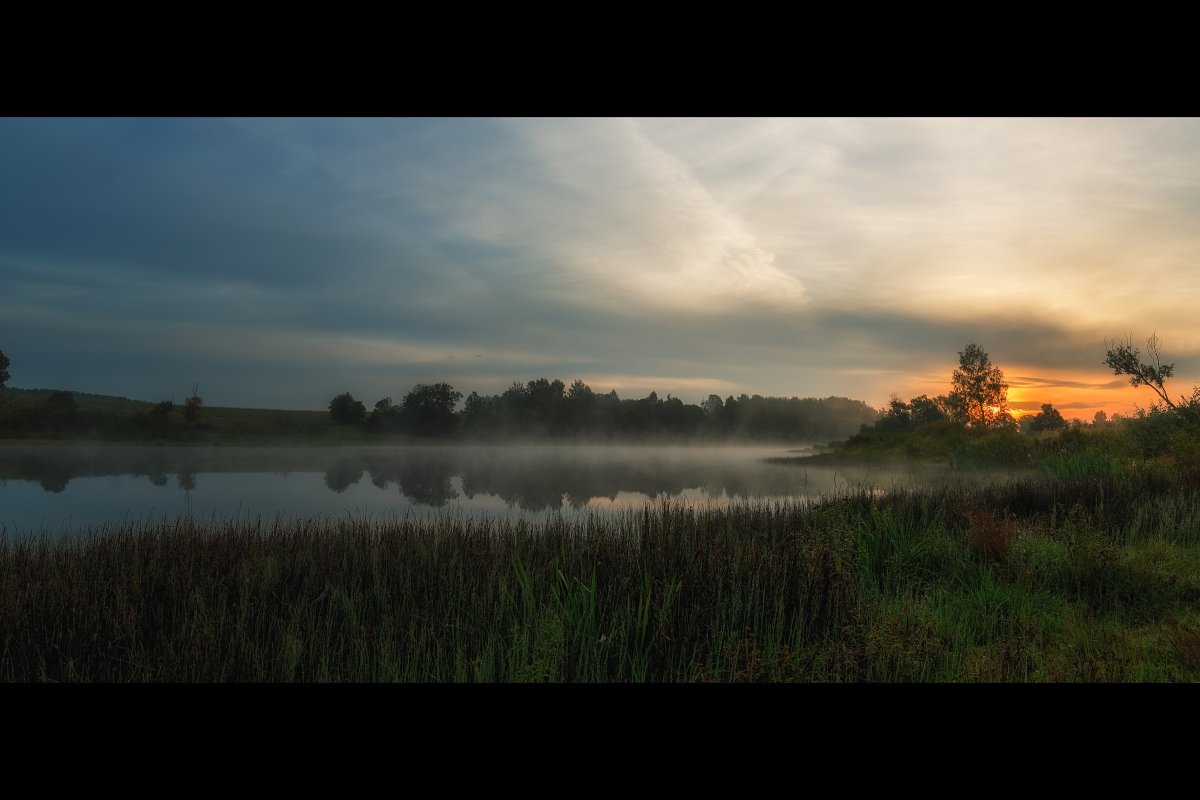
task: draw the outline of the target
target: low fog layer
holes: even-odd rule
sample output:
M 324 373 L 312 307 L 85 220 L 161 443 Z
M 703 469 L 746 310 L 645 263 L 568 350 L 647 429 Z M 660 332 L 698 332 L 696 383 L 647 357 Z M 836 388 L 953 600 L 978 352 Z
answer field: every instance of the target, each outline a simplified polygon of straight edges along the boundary
M 227 487 L 212 491 L 240 493 L 249 507 L 259 503 L 264 481 L 319 474 L 331 508 L 351 499 L 379 501 L 379 492 L 395 493 L 396 501 L 438 508 L 453 502 L 471 507 L 488 498 L 499 498 L 506 506 L 532 511 L 632 504 L 662 496 L 692 500 L 816 495 L 843 489 L 853 482 L 871 479 L 884 482 L 895 478 L 823 467 L 770 463 L 770 459 L 804 452 L 773 447 L 554 446 L 545 444 L 508 446 L 283 448 L 57 447 L 21 446 L 0 450 L 0 484 L 30 480 L 70 501 L 72 481 L 107 476 L 203 494 L 209 486 Z M 258 509 L 267 513 L 291 511 L 286 507 Z M 216 476 L 237 477 L 231 490 L 228 480 Z

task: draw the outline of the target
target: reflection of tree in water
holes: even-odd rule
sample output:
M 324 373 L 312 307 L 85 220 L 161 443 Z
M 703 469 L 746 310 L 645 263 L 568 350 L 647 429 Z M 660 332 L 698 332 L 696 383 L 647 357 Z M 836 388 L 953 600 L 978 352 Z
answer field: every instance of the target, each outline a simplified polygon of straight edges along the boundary
M 54 493 L 59 493 L 65 490 L 70 481 L 72 476 L 62 469 L 53 464 L 49 464 L 37 479 L 44 491 Z
M 507 503 L 528 511 L 559 510 L 562 505 L 564 493 L 562 475 L 552 468 L 534 468 L 502 461 L 488 460 L 471 464 L 464 469 L 462 479 L 465 494 L 470 498 L 477 494 L 489 494 L 499 496 Z
M 381 489 L 386 489 L 391 482 L 397 482 L 399 492 L 409 498 L 413 503 L 440 507 L 459 496 L 452 484 L 452 478 L 461 471 L 449 453 L 410 453 L 400 457 L 372 456 L 366 459 L 371 483 Z
M 372 484 L 384 491 L 394 482 L 413 503 L 440 507 L 460 496 L 453 481 L 460 474 L 465 497 L 495 496 L 512 506 L 533 512 L 585 506 L 598 497 L 614 501 L 622 492 L 672 497 L 697 489 L 709 498 L 794 495 L 823 488 L 828 479 L 814 471 L 811 485 L 802 468 L 759 463 L 734 450 L 727 452 L 686 449 L 516 446 L 475 448 L 406 447 L 389 450 L 341 451 L 309 465 L 293 454 L 227 453 L 166 452 L 160 449 L 119 451 L 115 460 L 108 453 L 11 451 L 0 459 L 0 477 L 9 475 L 39 482 L 47 492 L 62 492 L 73 477 L 98 474 L 145 474 L 155 486 L 164 486 L 174 472 L 183 491 L 195 489 L 198 472 L 233 468 L 251 457 L 261 459 L 260 469 L 294 466 L 303 471 L 326 467 L 325 484 L 338 494 L 360 481 L 367 470 Z
M 143 462 L 137 465 L 139 472 L 146 474 L 153 485 L 160 487 L 167 486 L 169 481 L 168 473 L 175 470 L 170 469 L 166 459 L 161 453 L 157 452 L 152 455 L 147 456 Z
M 548 462 L 539 461 L 529 462 L 507 458 L 500 452 L 466 465 L 462 477 L 464 492 L 469 498 L 479 494 L 488 494 L 498 496 L 511 506 L 515 505 L 523 510 L 537 512 L 549 509 L 558 511 L 562 507 L 564 494 L 569 492 L 572 506 L 582 505 L 577 498 L 587 496 L 591 490 L 579 491 L 579 469 L 559 459 Z
M 790 495 L 798 490 L 796 472 L 744 460 L 726 461 L 686 454 L 673 457 L 632 452 L 597 458 L 565 452 L 524 460 L 499 451 L 465 465 L 463 473 L 464 491 L 469 498 L 478 493 L 497 495 L 510 504 L 531 511 L 561 508 L 564 494 L 571 507 L 580 509 L 596 498 L 616 499 L 620 492 L 640 493 L 652 498 L 662 495 L 675 498 L 688 489 L 700 489 L 710 498 L 727 496 Z
M 448 501 L 458 497 L 458 492 L 452 487 L 452 478 L 456 472 L 453 464 L 447 459 L 432 459 L 421 461 L 405 461 L 397 475 L 400 491 L 416 503 L 421 503 L 436 507 L 444 506 Z
M 678 496 L 684 489 L 704 485 L 707 474 L 703 467 L 668 465 L 654 460 L 616 459 L 576 459 L 565 453 L 525 462 L 514 461 L 499 452 L 495 457 L 480 460 L 469 465 L 463 472 L 464 491 L 470 497 L 477 493 L 494 494 L 524 510 L 561 509 L 565 494 L 571 507 L 577 509 L 585 507 L 592 499 L 602 497 L 613 501 L 621 491 L 638 492 L 654 497 L 661 493 Z
M 196 476 L 193 470 L 186 468 L 177 472 L 177 481 L 179 488 L 185 491 L 190 491 L 196 489 Z
M 74 475 L 71 470 L 59 460 L 22 454 L 17 456 L 12 470 L 5 470 L 6 475 L 11 474 L 23 480 L 34 481 L 38 482 L 45 492 L 58 493 L 63 492 Z
M 357 483 L 363 477 L 364 471 L 361 465 L 354 465 L 349 459 L 340 459 L 325 473 L 325 482 L 328 488 L 335 492 L 340 494 L 350 486 Z

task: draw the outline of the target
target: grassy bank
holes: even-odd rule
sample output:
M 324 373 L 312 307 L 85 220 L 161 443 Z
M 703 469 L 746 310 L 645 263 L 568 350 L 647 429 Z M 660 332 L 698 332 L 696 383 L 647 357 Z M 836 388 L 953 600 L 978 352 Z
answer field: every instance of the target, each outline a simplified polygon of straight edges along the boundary
M 817 504 L 746 505 L 720 510 L 662 506 L 635 513 L 534 524 L 447 518 L 433 522 L 359 519 L 109 529 L 79 541 L 25 540 L 0 542 L 0 681 L 1194 681 L 1200 678 L 1200 492 L 1181 476 L 1142 471 L 1115 477 L 1027 478 L 999 483 L 846 495 Z

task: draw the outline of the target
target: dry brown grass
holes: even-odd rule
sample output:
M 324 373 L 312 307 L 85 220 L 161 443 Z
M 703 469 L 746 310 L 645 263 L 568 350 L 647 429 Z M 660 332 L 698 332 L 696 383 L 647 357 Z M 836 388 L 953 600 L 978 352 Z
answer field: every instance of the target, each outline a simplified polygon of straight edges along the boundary
M 968 525 L 968 542 L 973 553 L 978 557 L 989 562 L 1003 563 L 1007 560 L 1012 544 L 1017 537 L 1018 531 L 1012 520 L 1007 518 L 999 519 L 992 513 L 981 509 L 972 509 L 967 513 Z
M 1194 669 L 1200 669 L 1200 630 L 1193 626 L 1177 625 L 1170 638 L 1177 652 L 1178 658 L 1181 662 Z

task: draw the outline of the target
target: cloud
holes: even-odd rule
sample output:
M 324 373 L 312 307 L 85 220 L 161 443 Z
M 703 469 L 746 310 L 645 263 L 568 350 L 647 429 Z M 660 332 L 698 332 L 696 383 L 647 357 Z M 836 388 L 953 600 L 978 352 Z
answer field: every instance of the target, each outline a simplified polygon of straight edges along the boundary
M 762 247 L 736 211 L 718 201 L 684 160 L 664 149 L 636 122 L 628 120 L 526 120 L 509 123 L 526 143 L 530 158 L 538 165 L 539 182 L 508 186 L 503 197 L 472 217 L 475 236 L 500 243 L 526 242 L 545 257 L 550 273 L 547 280 L 569 298 L 587 291 L 589 301 L 720 314 L 722 306 L 747 302 L 794 309 L 805 302 L 802 283 L 777 265 L 775 255 Z
M 1059 378 L 1049 378 L 1020 376 L 1006 377 L 1010 388 L 1075 388 L 1101 390 L 1121 389 L 1129 385 L 1127 380 L 1116 380 L 1098 383 L 1067 380 Z
M 0 348 L 21 354 L 19 375 L 68 388 L 75 380 L 113 381 L 117 394 L 157 393 L 192 369 L 237 375 L 230 393 L 319 406 L 331 386 L 394 393 L 407 382 L 454 378 L 464 390 L 498 391 L 514 379 L 607 376 L 638 392 L 746 393 L 859 396 L 871 402 L 944 389 L 963 345 L 976 341 L 1026 391 L 1136 394 L 1103 367 L 1104 339 L 1157 330 L 1184 388 L 1200 377 L 1200 330 L 1193 321 L 1200 290 L 1200 237 L 1193 224 L 1200 207 L 1200 122 L 1193 120 L 850 119 L 10 120 L 0 120 Z

